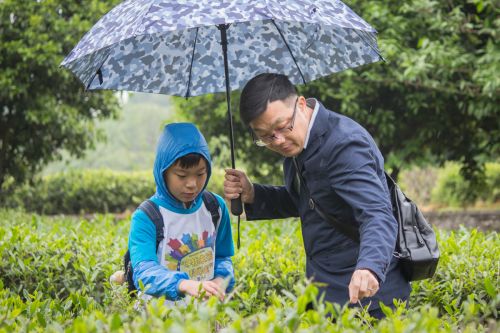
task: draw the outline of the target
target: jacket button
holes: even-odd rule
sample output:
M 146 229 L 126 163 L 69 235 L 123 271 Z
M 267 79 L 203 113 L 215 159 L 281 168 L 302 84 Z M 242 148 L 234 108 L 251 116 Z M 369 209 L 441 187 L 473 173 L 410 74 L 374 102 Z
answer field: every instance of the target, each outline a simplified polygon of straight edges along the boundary
M 312 199 L 311 197 L 309 200 L 309 208 L 312 210 L 314 210 L 315 206 L 315 204 L 313 200 Z

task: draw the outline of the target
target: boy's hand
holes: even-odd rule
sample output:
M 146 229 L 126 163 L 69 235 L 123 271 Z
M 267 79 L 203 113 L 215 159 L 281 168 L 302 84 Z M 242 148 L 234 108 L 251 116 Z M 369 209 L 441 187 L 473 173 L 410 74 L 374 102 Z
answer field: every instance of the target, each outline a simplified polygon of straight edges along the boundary
M 217 277 L 211 280 L 211 281 L 215 282 L 217 284 L 221 287 L 223 286 L 223 281 L 225 280 L 221 277 Z
M 241 199 L 243 203 L 247 203 L 249 204 L 253 203 L 255 195 L 253 185 L 247 175 L 242 171 L 234 169 L 225 169 L 224 194 L 225 198 L 229 200 L 233 199 L 237 199 L 241 195 Z
M 118 285 L 125 283 L 126 279 L 125 274 L 126 273 L 120 270 L 118 271 L 117 271 L 110 276 L 110 282 L 116 284 L 120 284 Z
M 202 291 L 205 291 L 205 299 L 211 296 L 215 296 L 222 300 L 225 298 L 225 293 L 219 285 L 219 284 L 214 281 L 202 281 L 186 280 L 182 280 L 179 285 L 179 291 L 185 294 L 190 295 L 194 297 L 199 297 Z
M 227 288 L 230 282 L 231 278 L 232 277 L 228 276 L 224 278 L 222 277 L 217 277 L 212 280 L 220 286 L 221 290 L 226 291 Z

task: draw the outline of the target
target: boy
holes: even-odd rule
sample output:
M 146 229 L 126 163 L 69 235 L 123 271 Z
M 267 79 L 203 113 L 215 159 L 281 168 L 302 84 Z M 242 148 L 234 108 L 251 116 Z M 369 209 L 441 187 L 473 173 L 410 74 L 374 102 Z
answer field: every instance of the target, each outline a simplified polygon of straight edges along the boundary
M 167 300 L 176 301 L 180 300 L 186 295 L 197 297 L 201 291 L 207 296 L 215 296 L 223 300 L 226 290 L 231 290 L 234 284 L 234 273 L 231 258 L 234 254 L 234 248 L 228 211 L 224 201 L 220 196 L 216 196 L 219 208 L 220 218 L 216 228 L 211 215 L 201 198 L 211 174 L 211 160 L 207 144 L 204 137 L 194 125 L 189 123 L 174 123 L 166 126 L 159 140 L 153 172 L 156 184 L 156 192 L 150 199 L 159 207 L 164 223 L 164 237 L 156 249 L 156 229 L 153 223 L 142 210 L 136 210 L 132 217 L 128 248 L 133 269 L 134 284 L 139 291 L 139 280 L 147 287 L 145 294 L 153 296 L 165 296 Z

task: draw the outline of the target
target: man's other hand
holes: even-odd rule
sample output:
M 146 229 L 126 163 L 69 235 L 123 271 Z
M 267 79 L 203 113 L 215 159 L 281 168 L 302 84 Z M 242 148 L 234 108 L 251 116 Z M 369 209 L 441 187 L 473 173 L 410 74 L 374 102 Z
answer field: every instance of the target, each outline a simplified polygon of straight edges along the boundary
M 350 303 L 354 304 L 366 297 L 370 297 L 375 295 L 379 289 L 379 283 L 376 277 L 370 270 L 366 269 L 360 269 L 354 271 L 349 286 L 349 293 Z

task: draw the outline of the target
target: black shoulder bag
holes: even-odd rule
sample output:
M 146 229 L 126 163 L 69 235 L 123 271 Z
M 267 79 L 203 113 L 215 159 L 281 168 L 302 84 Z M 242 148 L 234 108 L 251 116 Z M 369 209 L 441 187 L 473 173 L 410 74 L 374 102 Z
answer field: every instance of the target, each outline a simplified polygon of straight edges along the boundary
M 430 278 L 434 275 L 439 259 L 440 255 L 435 233 L 430 225 L 426 220 L 415 203 L 408 198 L 389 175 L 385 173 L 390 194 L 391 194 L 391 202 L 394 216 L 398 224 L 398 232 L 394 256 L 398 257 L 404 275 L 410 281 L 420 280 Z M 339 231 L 358 243 L 360 242 L 359 229 L 349 224 L 340 222 L 334 217 L 325 213 L 313 199 L 304 180 L 295 158 L 293 158 L 294 165 L 298 176 L 298 180 L 308 194 L 309 198 L 309 204 L 324 220 L 328 221 Z

